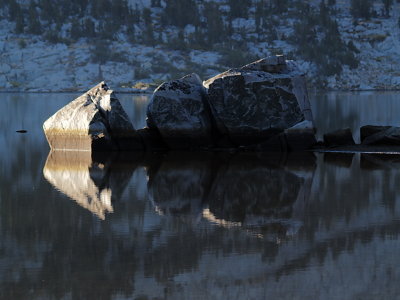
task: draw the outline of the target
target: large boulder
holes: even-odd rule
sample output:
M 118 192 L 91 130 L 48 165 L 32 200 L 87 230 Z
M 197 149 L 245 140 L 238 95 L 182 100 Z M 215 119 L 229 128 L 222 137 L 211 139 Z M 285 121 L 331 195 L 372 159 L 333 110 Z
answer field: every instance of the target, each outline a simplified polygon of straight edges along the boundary
M 344 146 L 355 145 L 355 144 L 352 133 L 350 128 L 344 128 L 346 129 L 341 129 L 331 132 L 324 134 L 323 139 L 324 137 L 324 142 L 325 146 L 331 147 L 334 146 Z
M 139 150 L 143 149 L 143 145 L 139 136 L 135 130 L 123 108 L 113 92 L 107 86 L 103 81 L 84 94 L 74 100 L 58 111 L 44 123 L 43 128 L 47 139 L 52 150 L 71 150 L 94 151 L 123 150 Z
M 304 74 L 299 70 L 294 62 L 286 61 L 283 56 L 275 56 L 257 61 L 238 69 L 231 69 L 204 82 L 204 86 L 208 89 L 208 99 L 219 133 L 223 136 L 227 136 L 237 145 L 248 145 L 265 141 L 304 121 L 310 121 L 313 125 L 313 119 L 307 93 Z
M 390 128 L 392 126 L 388 126 L 370 125 L 365 125 L 360 128 L 360 136 L 361 142 L 362 144 L 364 140 L 370 136 L 374 135 L 374 134 L 382 132 Z
M 379 126 L 367 125 L 360 128 L 360 133 L 361 141 L 363 145 L 400 145 L 400 127 L 388 126 Z
M 206 92 L 199 77 L 195 74 L 191 74 L 179 79 L 161 84 L 155 91 L 148 106 L 147 113 L 147 124 L 150 129 L 157 129 L 160 133 L 162 137 L 171 149 L 183 149 L 204 147 L 208 147 L 213 144 L 212 137 L 212 123 L 210 111 L 206 98 Z

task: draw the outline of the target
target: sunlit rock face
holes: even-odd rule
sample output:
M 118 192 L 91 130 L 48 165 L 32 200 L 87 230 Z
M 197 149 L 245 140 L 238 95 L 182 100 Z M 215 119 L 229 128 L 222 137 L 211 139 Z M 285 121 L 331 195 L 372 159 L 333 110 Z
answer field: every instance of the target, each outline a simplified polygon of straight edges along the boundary
M 208 147 L 212 145 L 212 123 L 205 90 L 199 77 L 195 74 L 190 74 L 180 79 L 167 82 L 159 86 L 154 93 L 148 106 L 147 115 L 147 119 L 148 127 L 156 129 L 159 131 L 165 141 L 171 149 L 182 149 L 189 148 Z
M 106 213 L 113 213 L 112 199 L 119 199 L 123 192 L 130 178 L 135 167 L 134 165 L 125 165 L 114 162 L 112 157 L 108 157 L 108 161 L 98 162 L 94 162 L 90 152 L 76 151 L 55 151 L 49 153 L 43 172 L 45 178 L 50 183 L 58 190 L 75 201 L 81 206 L 96 215 L 101 219 L 105 219 Z
M 208 89 L 208 98 L 213 116 L 220 133 L 227 136 L 237 145 L 242 145 L 258 143 L 264 141 L 305 120 L 313 122 L 310 103 L 308 98 L 304 75 L 293 62 L 287 61 L 281 56 L 273 56 L 255 62 L 237 69 L 231 69 L 204 82 L 204 86 Z
M 117 150 L 134 150 L 143 149 L 142 143 L 127 115 L 112 90 L 111 91 L 103 81 L 84 94 L 74 100 L 58 111 L 44 123 L 43 128 L 47 139 L 52 150 L 69 150 L 92 151 Z

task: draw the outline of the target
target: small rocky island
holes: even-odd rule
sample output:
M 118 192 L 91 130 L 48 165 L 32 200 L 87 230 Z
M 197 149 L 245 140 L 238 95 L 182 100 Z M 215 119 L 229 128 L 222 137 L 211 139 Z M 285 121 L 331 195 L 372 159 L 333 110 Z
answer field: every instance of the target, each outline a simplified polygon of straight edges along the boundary
M 317 143 L 315 135 L 316 130 L 307 91 L 305 75 L 300 71 L 295 62 L 285 60 L 284 56 L 271 56 L 236 69 L 231 69 L 203 82 L 197 74 L 191 74 L 179 79 L 163 83 L 154 92 L 147 108 L 147 127 L 139 129 L 134 128 L 115 94 L 103 81 L 61 109 L 46 121 L 43 126 L 46 137 L 52 150 L 100 151 L 156 151 L 179 150 L 234 150 L 286 152 L 307 150 L 353 152 L 384 152 L 400 150 L 400 128 L 385 126 L 365 126 L 360 129 L 361 137 L 361 144 L 356 146 L 350 129 L 342 129 L 324 134 L 324 141 Z
M 44 123 L 43 128 L 50 146 L 52 150 L 109 151 L 201 150 L 238 149 L 260 151 L 293 151 L 309 149 L 316 144 L 314 123 L 307 92 L 305 76 L 293 61 L 286 61 L 283 56 L 271 56 L 236 69 L 231 69 L 203 82 L 197 74 L 191 74 L 179 79 L 163 83 L 154 92 L 147 109 L 147 127 L 139 129 L 134 128 L 113 91 L 103 81 L 58 111 Z

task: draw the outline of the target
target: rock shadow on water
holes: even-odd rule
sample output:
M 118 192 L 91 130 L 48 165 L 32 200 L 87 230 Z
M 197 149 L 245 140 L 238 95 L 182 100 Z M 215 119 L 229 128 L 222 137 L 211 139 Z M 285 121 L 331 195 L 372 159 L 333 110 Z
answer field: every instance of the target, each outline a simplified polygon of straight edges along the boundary
M 184 153 L 172 152 L 167 155 L 155 171 L 150 171 L 148 186 L 149 195 L 156 211 L 163 215 L 180 218 L 195 224 L 202 222 L 224 227 L 239 227 L 257 234 L 269 236 L 273 235 L 286 236 L 295 234 L 301 226 L 305 206 L 310 195 L 311 187 L 316 166 L 315 157 L 312 153 L 296 153 L 292 159 L 289 154 L 273 153 L 265 154 L 243 153 L 237 154 L 215 153 Z
M 328 153 L 324 153 L 324 163 L 340 167 L 347 168 L 347 169 L 351 167 L 352 163 L 353 163 L 354 153 L 344 153 L 326 152 Z
M 400 165 L 400 156 L 397 154 L 361 154 L 360 165 L 361 169 L 368 170 L 381 170 L 398 169 Z
M 138 162 L 120 153 L 107 153 L 93 154 L 89 152 L 81 151 L 50 151 L 43 170 L 43 174 L 46 180 L 59 191 L 73 200 L 82 207 L 88 210 L 104 221 L 107 213 L 113 213 L 113 202 L 121 197 L 134 171 L 138 165 Z

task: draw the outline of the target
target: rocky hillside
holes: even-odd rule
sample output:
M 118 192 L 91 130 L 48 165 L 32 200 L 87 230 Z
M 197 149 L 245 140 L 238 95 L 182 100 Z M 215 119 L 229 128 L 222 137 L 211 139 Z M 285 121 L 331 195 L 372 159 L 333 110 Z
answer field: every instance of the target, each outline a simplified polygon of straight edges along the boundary
M 312 1 L 290 0 L 246 0 L 242 1 L 226 0 L 129 0 L 112 1 L 108 0 L 54 0 L 0 0 L 0 91 L 66 91 L 85 90 L 104 78 L 114 89 L 139 91 L 158 84 L 165 80 L 179 77 L 196 71 L 204 80 L 223 70 L 272 54 L 284 54 L 289 58 L 297 60 L 308 74 L 310 86 L 325 89 L 400 89 L 399 58 L 400 54 L 399 3 L 392 0 L 318 0 Z

